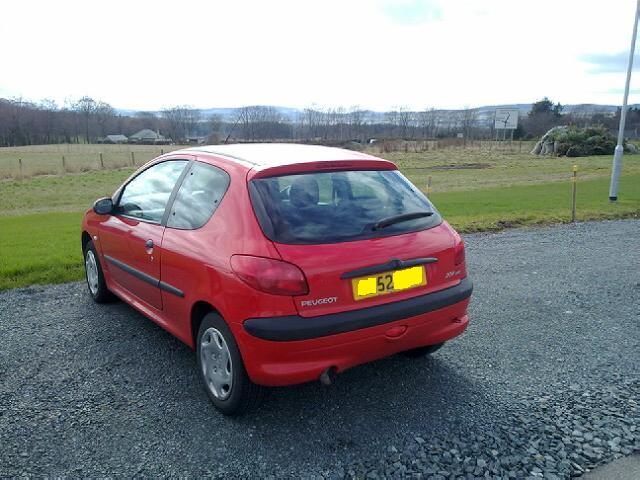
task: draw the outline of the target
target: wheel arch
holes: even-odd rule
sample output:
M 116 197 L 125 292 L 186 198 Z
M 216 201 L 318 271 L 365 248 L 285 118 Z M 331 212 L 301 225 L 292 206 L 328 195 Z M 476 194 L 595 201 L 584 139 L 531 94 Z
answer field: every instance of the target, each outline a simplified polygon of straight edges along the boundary
M 86 231 L 82 231 L 81 237 L 81 241 L 82 251 L 85 252 L 86 246 L 91 240 L 91 237 L 89 233 L 85 230 Z
M 214 313 L 220 316 L 224 321 L 224 317 L 220 313 L 218 309 L 214 307 L 211 303 L 203 300 L 198 300 L 193 305 L 191 309 L 190 319 L 192 347 L 195 349 L 197 344 L 197 337 L 201 322 L 207 314 Z

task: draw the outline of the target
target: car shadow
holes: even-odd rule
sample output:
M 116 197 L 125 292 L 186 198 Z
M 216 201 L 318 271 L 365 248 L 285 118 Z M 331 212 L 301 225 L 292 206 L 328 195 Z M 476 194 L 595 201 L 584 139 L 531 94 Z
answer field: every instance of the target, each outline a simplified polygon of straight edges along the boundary
M 259 410 L 240 417 L 226 417 L 218 413 L 210 403 L 197 378 L 195 355 L 190 348 L 124 304 L 110 306 L 114 313 L 110 327 L 114 341 L 125 341 L 128 360 L 119 357 L 117 369 L 109 369 L 110 375 L 124 367 L 127 387 L 137 389 L 134 396 L 145 399 L 141 414 L 148 416 L 143 427 L 153 437 L 161 431 L 164 438 L 180 439 L 178 450 L 193 448 L 190 455 L 202 455 L 202 461 L 217 462 L 231 452 L 240 452 L 262 462 L 274 462 L 285 465 L 292 455 L 299 461 L 317 465 L 319 456 L 328 462 L 358 459 L 366 451 L 369 456 L 372 451 L 384 452 L 400 436 L 410 439 L 414 435 L 442 435 L 449 431 L 472 428 L 484 410 L 493 409 L 491 388 L 459 369 L 455 342 L 445 346 L 431 357 L 411 359 L 398 355 L 356 367 L 338 375 L 334 385 L 327 387 L 314 383 L 272 389 Z M 224 442 L 224 451 L 218 451 L 221 438 Z M 161 418 L 156 426 L 149 418 Z M 123 335 L 132 334 L 125 340 L 117 339 Z

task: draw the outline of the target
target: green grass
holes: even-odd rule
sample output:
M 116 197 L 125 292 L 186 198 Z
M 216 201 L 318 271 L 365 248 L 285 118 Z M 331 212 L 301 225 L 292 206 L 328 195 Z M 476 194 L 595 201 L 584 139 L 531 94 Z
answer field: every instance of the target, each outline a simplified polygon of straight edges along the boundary
M 80 223 L 83 215 L 78 212 L 52 212 L 50 213 L 8 217 L 0 217 L 0 290 L 38 284 L 58 283 L 81 279 L 83 274 L 82 255 L 80 251 Z
M 455 228 L 462 232 L 468 232 L 498 230 L 514 226 L 563 223 L 571 221 L 571 200 L 572 188 L 570 182 L 553 182 L 535 185 L 519 185 L 507 187 L 497 187 L 481 190 L 444 192 L 431 195 L 432 200 L 443 215 Z M 577 186 L 577 220 L 613 219 L 640 216 L 640 175 L 630 175 L 621 177 L 619 201 L 612 205 L 608 200 L 609 178 L 603 178 L 579 182 Z
M 0 290 L 36 284 L 57 283 L 81 279 L 83 275 L 82 256 L 80 250 L 80 232 L 81 212 L 55 212 L 12 216 L 6 209 L 0 219 Z M 435 192 L 431 198 L 448 221 L 456 228 L 463 232 L 495 230 L 517 225 L 530 225 L 570 221 L 571 210 L 571 183 L 566 181 L 541 183 L 537 185 L 517 185 L 463 191 Z M 38 201 L 45 200 L 59 209 L 69 208 L 80 202 L 85 206 L 90 204 L 89 200 L 101 195 L 105 191 L 95 189 L 104 184 L 110 187 L 103 187 L 109 192 L 127 172 L 112 172 L 112 177 L 106 172 L 97 172 L 86 178 L 80 174 L 77 178 L 55 177 L 49 180 L 57 183 L 40 183 L 42 179 L 32 179 L 24 186 L 29 193 L 24 193 L 19 188 L 13 189 L 14 195 L 23 195 L 26 200 L 41 194 L 41 200 L 32 200 L 30 208 L 38 208 Z M 578 184 L 578 220 L 640 216 L 640 174 L 623 176 L 620 185 L 620 200 L 616 205 L 608 202 L 608 177 L 583 181 Z M 81 192 L 73 191 L 78 183 L 87 187 Z
M 173 145 L 120 145 L 98 144 L 62 144 L 58 145 L 41 145 L 17 147 L 0 147 L 0 178 L 22 178 L 40 175 L 67 173 L 74 173 L 102 169 L 111 169 L 132 166 L 132 162 L 138 166 L 153 158 L 159 156 L 162 152 L 166 153 L 184 147 Z M 100 159 L 102 153 L 102 165 Z
M 134 169 L 126 169 L 98 171 L 60 176 L 41 176 L 20 180 L 8 180 L 0 181 L 0 216 L 57 211 L 77 211 L 89 209 L 94 201 L 99 197 L 112 195 L 116 188 L 132 173 Z

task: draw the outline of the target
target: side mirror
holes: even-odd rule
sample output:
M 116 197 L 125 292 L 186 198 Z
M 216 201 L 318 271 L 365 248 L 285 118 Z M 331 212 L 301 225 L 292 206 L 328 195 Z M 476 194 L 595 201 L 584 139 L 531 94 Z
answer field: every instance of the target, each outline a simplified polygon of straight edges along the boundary
M 93 210 L 96 214 L 101 215 L 108 215 L 112 213 L 114 209 L 112 198 L 108 197 L 104 197 L 96 200 L 93 206 Z

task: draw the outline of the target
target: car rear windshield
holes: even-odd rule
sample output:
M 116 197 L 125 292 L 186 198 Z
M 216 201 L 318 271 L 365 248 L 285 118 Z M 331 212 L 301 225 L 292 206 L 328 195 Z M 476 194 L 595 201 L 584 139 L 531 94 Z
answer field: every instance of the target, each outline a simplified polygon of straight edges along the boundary
M 289 244 L 314 244 L 342 242 L 395 235 L 430 228 L 441 223 L 441 217 L 427 198 L 397 170 L 372 170 L 368 171 L 341 171 L 321 173 L 310 173 L 255 179 L 249 185 L 253 206 L 262 229 L 266 236 L 275 242 Z

